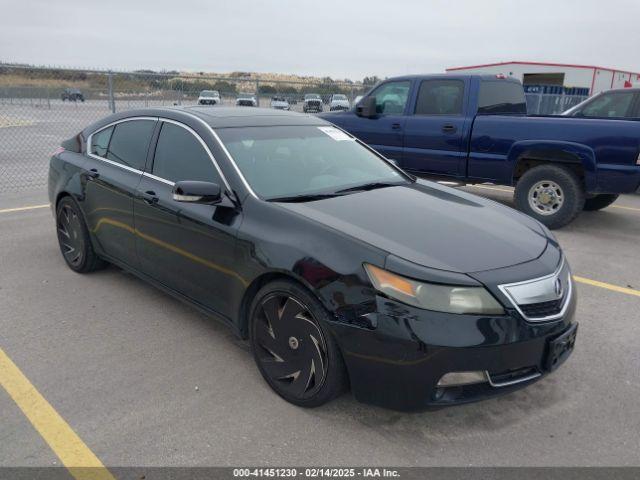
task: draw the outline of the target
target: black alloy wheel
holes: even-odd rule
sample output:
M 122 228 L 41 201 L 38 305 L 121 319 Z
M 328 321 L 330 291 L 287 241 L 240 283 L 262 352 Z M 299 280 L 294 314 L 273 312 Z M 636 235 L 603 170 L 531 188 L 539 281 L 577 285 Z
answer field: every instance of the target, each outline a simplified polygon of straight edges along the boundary
M 107 263 L 98 257 L 94 251 L 90 240 L 89 233 L 76 203 L 69 197 L 64 197 L 58 204 L 56 211 L 56 223 L 58 240 L 61 252 L 66 263 L 73 270 L 79 273 L 87 273 L 104 267 Z
M 320 405 L 335 397 L 343 391 L 346 379 L 341 355 L 330 333 L 324 329 L 317 318 L 329 315 L 320 303 L 301 287 L 290 281 L 278 281 L 263 287 L 254 300 L 251 319 L 251 341 L 256 362 L 267 383 L 284 399 L 299 406 L 312 407 Z

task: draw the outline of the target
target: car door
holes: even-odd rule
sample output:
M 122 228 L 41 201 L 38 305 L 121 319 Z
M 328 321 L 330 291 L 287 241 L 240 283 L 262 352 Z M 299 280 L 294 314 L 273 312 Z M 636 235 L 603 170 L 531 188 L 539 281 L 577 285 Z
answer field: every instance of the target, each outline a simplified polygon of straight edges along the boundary
M 219 184 L 224 191 L 228 186 L 204 140 L 187 125 L 171 120 L 163 120 L 155 147 L 152 163 L 143 175 L 137 191 L 134 206 L 134 213 L 137 232 L 137 248 L 141 271 L 167 287 L 186 296 L 205 307 L 227 316 L 232 316 L 230 300 L 230 293 L 242 279 L 235 271 L 234 255 L 236 230 L 240 221 L 239 214 L 235 209 L 220 205 L 209 205 L 175 201 L 172 194 L 174 183 L 183 180 L 207 181 Z
M 135 268 L 137 264 L 135 244 L 135 228 L 133 216 L 133 198 L 144 168 L 152 135 L 157 122 L 156 118 L 141 118 L 137 117 L 123 120 L 94 132 L 88 139 L 87 153 L 90 159 L 86 166 L 86 177 L 85 192 L 83 204 L 88 227 L 92 232 L 99 251 L 112 258 Z
M 465 132 L 466 120 L 466 81 L 461 79 L 428 79 L 420 82 L 417 91 L 414 111 L 407 118 L 405 126 L 403 159 L 402 166 L 408 170 L 446 176 L 458 176 L 464 174 L 466 158 Z
M 382 83 L 368 95 L 376 97 L 376 109 L 377 115 L 373 117 L 361 117 L 354 114 L 349 120 L 348 131 L 387 157 L 402 162 L 404 127 L 406 120 L 406 110 L 412 82 L 411 80 L 399 80 Z

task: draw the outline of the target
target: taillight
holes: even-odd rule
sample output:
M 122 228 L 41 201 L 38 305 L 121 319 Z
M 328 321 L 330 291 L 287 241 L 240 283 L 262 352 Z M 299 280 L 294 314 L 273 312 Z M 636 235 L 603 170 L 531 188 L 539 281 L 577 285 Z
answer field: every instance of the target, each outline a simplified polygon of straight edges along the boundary
M 506 79 L 506 76 L 503 74 L 497 74 L 496 77 L 498 79 Z
M 61 146 L 57 148 L 53 154 L 53 156 L 56 156 L 60 154 L 66 150 Z

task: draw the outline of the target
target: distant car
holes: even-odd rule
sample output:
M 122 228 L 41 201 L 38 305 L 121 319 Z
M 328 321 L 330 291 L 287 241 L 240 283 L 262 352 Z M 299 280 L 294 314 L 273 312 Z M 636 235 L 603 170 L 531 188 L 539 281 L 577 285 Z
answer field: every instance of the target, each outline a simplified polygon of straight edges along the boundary
M 75 88 L 67 88 L 62 92 L 61 97 L 62 101 L 79 101 L 83 102 L 85 101 L 84 97 L 82 93 L 79 89 Z
M 289 110 L 290 108 L 289 102 L 288 102 L 286 98 L 278 96 L 274 96 L 271 100 L 271 105 L 270 103 L 271 108 L 283 110 Z
M 319 94 L 315 94 L 304 94 L 303 111 L 304 113 L 313 112 L 322 112 L 323 108 L 322 104 L 323 104 L 321 96 Z
M 200 92 L 198 99 L 198 105 L 216 105 L 222 103 L 220 95 L 217 90 L 204 90 Z
M 331 96 L 329 106 L 331 111 L 350 110 L 350 104 L 348 98 L 343 94 L 335 94 Z
M 256 107 L 257 105 L 257 99 L 255 95 L 253 94 L 248 93 L 244 94 L 243 93 L 239 94 L 236 100 L 236 106 L 243 106 Z
M 562 113 L 563 116 L 582 117 L 613 118 L 640 118 L 640 88 L 626 88 L 606 91 L 587 99 L 575 106 Z

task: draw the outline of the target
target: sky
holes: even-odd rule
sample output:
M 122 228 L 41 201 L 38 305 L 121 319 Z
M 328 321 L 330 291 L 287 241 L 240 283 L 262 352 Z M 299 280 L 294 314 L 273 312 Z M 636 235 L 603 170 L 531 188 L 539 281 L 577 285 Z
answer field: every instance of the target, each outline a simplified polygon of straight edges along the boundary
M 372 74 L 382 77 L 413 73 L 440 73 L 449 67 L 515 60 L 586 64 L 640 72 L 640 0 L 634 0 L 365 0 L 274 0 L 270 1 L 244 0 L 152 0 L 0 0 L 0 62 L 121 70 L 142 69 L 201 71 L 222 73 L 236 71 L 283 73 L 359 80 Z

